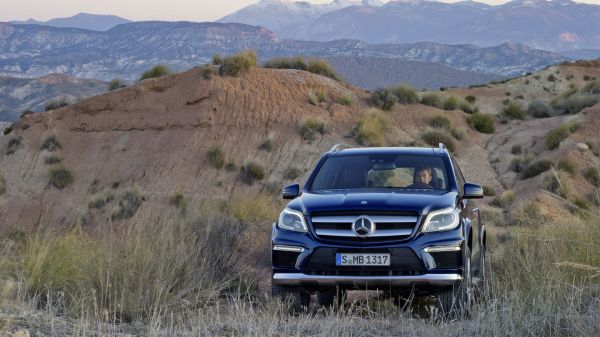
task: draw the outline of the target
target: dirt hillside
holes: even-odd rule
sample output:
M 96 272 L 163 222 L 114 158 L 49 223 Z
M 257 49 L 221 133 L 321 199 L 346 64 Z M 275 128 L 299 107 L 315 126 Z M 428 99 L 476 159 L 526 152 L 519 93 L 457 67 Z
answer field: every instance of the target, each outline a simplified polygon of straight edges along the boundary
M 322 153 L 337 143 L 356 143 L 353 130 L 361 118 L 373 110 L 368 103 L 369 93 L 324 77 L 301 71 L 257 68 L 240 77 L 214 77 L 205 80 L 202 69 L 198 68 L 180 74 L 149 80 L 62 108 L 26 116 L 14 125 L 10 134 L 0 138 L 0 169 L 6 190 L 0 197 L 0 230 L 16 225 L 32 228 L 39 226 L 65 227 L 80 222 L 90 225 L 110 222 L 127 223 L 111 216 L 124 200 L 127 191 L 137 191 L 143 198 L 136 215 L 154 223 L 169 214 L 173 195 L 181 193 L 190 205 L 200 205 L 208 200 L 228 200 L 242 196 L 250 198 L 261 193 L 276 199 L 281 186 L 292 181 L 289 177 L 290 168 L 298 168 L 301 173 L 297 181 L 303 180 Z M 528 198 L 543 186 L 542 176 L 522 180 L 508 168 L 512 159 L 511 148 L 518 143 L 530 156 L 554 160 L 569 156 L 578 166 L 573 178 L 573 192 L 582 198 L 595 190 L 580 173 L 590 167 L 598 167 L 597 149 L 600 145 L 600 104 L 590 107 L 575 115 L 497 122 L 494 134 L 486 135 L 472 129 L 466 120 L 467 114 L 459 110 L 446 111 L 419 104 L 397 105 L 388 114 L 391 124 L 385 140 L 388 145 L 423 145 L 422 137 L 434 116 L 442 115 L 450 119 L 453 128 L 464 134 L 456 140 L 456 154 L 469 180 L 491 187 L 498 193 L 513 188 L 519 197 Z M 550 99 L 568 89 L 571 83 L 578 87 L 585 85 L 584 76 L 600 78 L 600 66 L 564 65 L 506 82 L 468 89 L 452 89 L 438 94 L 462 97 L 475 94 L 481 112 L 497 115 L 509 91 L 512 98 L 522 94 L 524 104 L 534 99 Z M 544 148 L 545 133 L 570 118 L 576 118 L 582 126 L 555 150 Z M 50 183 L 50 170 L 58 165 L 48 165 L 49 158 L 60 161 L 72 176 L 72 183 L 60 190 Z M 311 117 L 326 123 L 327 132 L 311 140 L 303 139 L 299 132 L 300 123 Z M 240 168 L 252 162 L 264 167 L 264 178 L 251 184 L 244 181 Z M 206 153 L 215 146 L 223 150 L 225 167 L 218 169 L 212 166 Z M 99 198 L 105 201 L 106 207 L 92 206 Z M 342 97 L 351 98 L 351 104 L 340 104 Z M 324 96 L 317 102 L 310 102 L 313 95 Z M 551 72 L 558 79 L 552 82 L 546 80 Z M 47 144 L 47 139 L 55 139 L 59 145 Z

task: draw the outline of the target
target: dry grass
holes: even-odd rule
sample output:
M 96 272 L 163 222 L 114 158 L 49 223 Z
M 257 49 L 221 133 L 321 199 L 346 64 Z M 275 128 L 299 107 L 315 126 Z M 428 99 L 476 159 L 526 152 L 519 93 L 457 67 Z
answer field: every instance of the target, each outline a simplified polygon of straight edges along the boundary
M 357 126 L 355 138 L 358 143 L 365 146 L 384 146 L 386 143 L 386 133 L 390 124 L 390 119 L 383 111 L 373 111 L 366 114 L 359 122 Z

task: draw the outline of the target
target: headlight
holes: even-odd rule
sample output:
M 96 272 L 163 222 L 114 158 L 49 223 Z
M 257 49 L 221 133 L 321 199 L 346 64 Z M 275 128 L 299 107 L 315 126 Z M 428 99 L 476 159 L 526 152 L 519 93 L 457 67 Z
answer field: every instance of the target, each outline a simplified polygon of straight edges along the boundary
M 281 213 L 279 217 L 278 223 L 278 227 L 285 230 L 300 232 L 307 232 L 307 227 L 302 213 L 297 211 L 285 208 Z
M 460 222 L 460 215 L 459 211 L 453 208 L 448 208 L 430 212 L 427 217 L 423 228 L 422 232 L 432 232 L 445 231 L 454 229 L 459 226 Z

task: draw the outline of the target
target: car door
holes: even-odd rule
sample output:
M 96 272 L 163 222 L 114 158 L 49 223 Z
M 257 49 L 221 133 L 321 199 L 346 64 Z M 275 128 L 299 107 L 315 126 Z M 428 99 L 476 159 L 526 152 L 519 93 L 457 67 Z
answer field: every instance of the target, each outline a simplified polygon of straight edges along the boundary
M 470 227 L 472 240 L 471 251 L 471 256 L 475 257 L 479 256 L 480 244 L 480 238 L 481 226 L 477 204 L 473 199 L 462 199 L 461 203 L 462 205 L 461 215 L 465 222 L 469 223 Z M 465 182 L 465 179 L 459 166 L 453 157 L 452 159 L 456 178 L 460 193 L 462 196 Z

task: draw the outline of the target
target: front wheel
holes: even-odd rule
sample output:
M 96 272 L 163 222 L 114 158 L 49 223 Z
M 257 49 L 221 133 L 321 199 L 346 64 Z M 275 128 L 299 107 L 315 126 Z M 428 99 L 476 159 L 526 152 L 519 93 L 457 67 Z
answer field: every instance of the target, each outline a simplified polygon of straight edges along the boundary
M 346 296 L 346 291 L 337 287 L 334 287 L 318 291 L 317 296 L 317 301 L 320 306 L 333 306 L 331 305 L 341 306 L 344 304 Z
M 451 288 L 446 289 L 438 293 L 437 304 L 438 309 L 441 314 L 446 317 L 459 317 L 467 315 L 473 301 L 473 284 L 471 258 L 470 250 L 468 246 L 464 249 L 463 264 L 463 270 L 462 281 L 458 284 Z
M 307 312 L 310 304 L 310 294 L 299 287 L 287 286 L 282 286 L 274 283 L 273 282 L 271 286 L 272 294 L 273 298 L 277 298 L 281 299 L 285 303 L 290 303 L 291 305 L 292 313 L 296 314 L 299 313 Z

